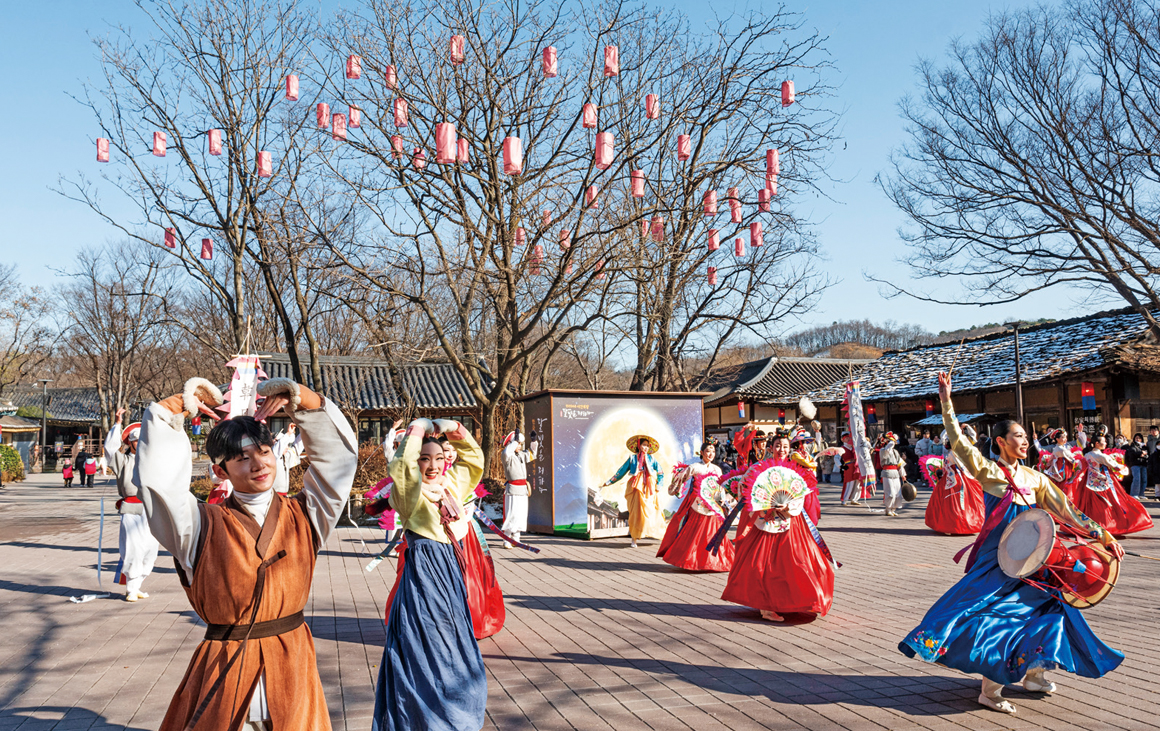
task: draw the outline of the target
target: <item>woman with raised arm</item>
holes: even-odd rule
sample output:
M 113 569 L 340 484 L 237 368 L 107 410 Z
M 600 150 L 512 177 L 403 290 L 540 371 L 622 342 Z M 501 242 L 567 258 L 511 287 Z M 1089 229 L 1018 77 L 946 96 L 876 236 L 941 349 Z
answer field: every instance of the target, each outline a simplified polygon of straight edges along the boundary
M 390 499 L 407 535 L 406 559 L 389 605 L 384 653 L 378 678 L 372 729 L 376 731 L 479 731 L 485 720 L 487 685 L 482 657 L 473 631 L 464 578 L 465 557 L 462 541 L 469 533 L 469 518 L 463 507 L 483 475 L 483 451 L 458 421 L 418 419 L 410 424 L 388 470 L 394 482 Z M 454 447 L 459 458 L 449 471 L 440 434 Z
M 600 487 L 609 486 L 628 476 L 625 492 L 629 515 L 628 519 L 632 548 L 636 548 L 641 538 L 663 539 L 666 527 L 659 501 L 659 490 L 664 480 L 664 475 L 654 455 L 659 449 L 659 443 L 651 437 L 642 434 L 630 437 L 626 444 L 631 454 L 614 475 Z
M 211 431 L 204 446 L 215 474 L 231 482 L 235 491 L 218 506 L 199 502 L 190 491 L 191 450 L 183 419 L 190 413 L 218 418 L 212 409 L 222 403 L 221 393 L 208 380 L 196 378 L 187 382 L 183 393 L 150 405 L 142 421 L 135 478 L 153 536 L 173 555 L 179 578 L 196 613 L 208 625 L 161 725 L 163 731 L 272 728 L 305 731 L 332 728 L 317 668 L 313 639 L 304 619 L 317 553 L 335 527 L 350 493 L 357 464 L 357 441 L 344 415 L 335 405 L 309 389 L 284 378 L 262 381 L 258 390 L 266 399 L 255 416 L 239 416 L 220 422 Z M 302 491 L 292 498 L 276 493 L 281 471 L 264 418 L 283 409 L 300 429 L 309 463 Z
M 1105 546 L 1119 559 L 1124 551 L 1105 529 L 1078 511 L 1046 475 L 1019 463 L 1027 457 L 1028 437 L 1022 426 L 1013 421 L 1001 422 L 994 431 L 994 442 L 1000 456 L 996 463 L 985 458 L 962 434 L 951 403 L 951 379 L 947 373 L 939 373 L 939 387 L 944 423 L 952 450 L 964 469 L 978 480 L 984 491 L 987 519 L 967 561 L 966 575 L 931 607 L 920 624 L 898 645 L 903 654 L 983 676 L 979 703 L 1000 712 L 1015 714 L 1015 707 L 1001 695 L 1004 685 L 1022 680 L 1025 690 L 1052 694 L 1057 687 L 1043 676 L 1046 670 L 1060 668 L 1084 677 L 1098 678 L 1119 666 L 1124 656 L 1097 638 L 1079 611 L 1050 594 L 1019 579 L 1008 577 L 998 565 L 998 546 L 1003 531 L 1018 514 L 1037 506 Z

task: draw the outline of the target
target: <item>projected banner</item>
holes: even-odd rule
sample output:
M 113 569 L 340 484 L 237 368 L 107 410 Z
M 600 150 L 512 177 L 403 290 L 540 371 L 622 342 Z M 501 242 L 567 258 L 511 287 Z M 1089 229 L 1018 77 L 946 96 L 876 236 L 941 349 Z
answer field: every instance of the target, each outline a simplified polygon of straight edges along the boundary
M 627 522 L 617 516 L 628 508 L 624 495 L 626 478 L 598 491 L 604 504 L 598 507 L 591 493 L 614 475 L 631 454 L 625 444 L 630 436 L 643 433 L 656 439 L 661 446 L 655 456 L 665 474 L 661 503 L 666 512 L 674 510 L 679 500 L 666 494 L 674 464 L 693 461 L 703 436 L 703 409 L 701 395 L 554 391 L 530 397 L 525 406 L 526 428 L 543 435 L 544 448 L 533 472 L 529 517 L 531 530 L 591 538 L 627 534 Z

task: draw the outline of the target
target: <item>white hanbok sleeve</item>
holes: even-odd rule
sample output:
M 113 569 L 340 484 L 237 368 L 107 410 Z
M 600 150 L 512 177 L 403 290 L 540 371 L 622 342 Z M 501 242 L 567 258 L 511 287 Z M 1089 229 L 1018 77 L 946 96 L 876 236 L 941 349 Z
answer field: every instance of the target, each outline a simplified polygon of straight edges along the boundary
M 122 474 L 128 460 L 126 455 L 120 451 L 123 444 L 122 437 L 122 426 L 117 422 L 109 432 L 103 446 L 104 457 L 107 464 L 118 477 L 119 484 L 123 479 Z M 132 476 L 128 475 L 130 481 Z
M 303 439 L 305 453 L 309 460 L 309 466 L 304 476 L 303 497 L 307 514 L 314 526 L 322 546 L 336 525 L 349 498 L 358 461 L 357 440 L 348 422 L 338 407 L 325 398 L 323 408 L 311 410 L 297 409 L 291 418 L 298 426 Z
M 190 444 L 184 428 L 184 416 L 169 411 L 166 407 L 153 403 L 148 408 L 142 422 L 134 471 L 133 482 L 144 505 L 151 532 L 161 545 L 172 554 L 188 577 L 192 577 L 200 528 L 198 501 L 190 491 L 192 461 Z

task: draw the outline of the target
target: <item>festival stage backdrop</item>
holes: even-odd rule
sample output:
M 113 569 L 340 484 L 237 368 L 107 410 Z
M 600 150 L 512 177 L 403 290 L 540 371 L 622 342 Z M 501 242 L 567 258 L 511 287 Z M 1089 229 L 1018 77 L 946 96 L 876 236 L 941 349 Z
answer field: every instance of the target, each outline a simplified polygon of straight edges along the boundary
M 628 508 L 624 496 L 627 477 L 599 491 L 604 504 L 597 507 L 591 492 L 610 479 L 629 456 L 626 440 L 636 434 L 646 434 L 659 441 L 660 449 L 655 456 L 666 476 L 660 503 L 667 512 L 675 509 L 678 499 L 666 493 L 674 464 L 692 461 L 703 438 L 703 394 L 648 392 L 562 391 L 552 390 L 525 396 L 525 432 L 536 431 L 541 440 L 541 454 L 530 470 L 529 529 L 533 532 L 592 538 L 628 535 L 627 521 L 618 516 Z

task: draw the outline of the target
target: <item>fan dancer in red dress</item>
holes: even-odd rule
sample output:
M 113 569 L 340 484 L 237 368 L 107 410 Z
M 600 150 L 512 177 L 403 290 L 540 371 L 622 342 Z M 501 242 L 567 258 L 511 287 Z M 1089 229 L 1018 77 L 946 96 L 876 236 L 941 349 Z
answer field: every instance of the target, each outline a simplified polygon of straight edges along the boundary
M 933 489 L 925 513 L 925 524 L 934 531 L 950 535 L 969 535 L 978 533 L 984 524 L 985 514 L 982 488 L 979 482 L 965 471 L 952 451 L 947 451 L 945 458 L 933 455 L 924 456 L 920 461 L 924 475 Z M 974 429 L 968 425 L 963 428 L 964 436 L 970 444 L 975 445 L 977 434 Z M 941 440 L 943 444 L 950 444 L 945 430 Z
M 696 497 L 696 492 L 692 489 L 700 478 L 710 474 L 720 478 L 722 474 L 721 469 L 713 463 L 716 455 L 716 446 L 709 442 L 703 442 L 699 454 L 701 462 L 688 465 L 679 465 L 680 469 L 675 472 L 668 491 L 671 496 L 681 496 L 682 500 L 677 509 L 670 518 L 665 534 L 658 549 L 657 557 L 663 558 L 676 539 Z
M 673 514 L 665 540 L 670 544 L 657 553 L 665 562 L 678 568 L 692 571 L 729 572 L 734 560 L 734 547 L 726 536 L 717 552 L 706 551 L 706 546 L 724 524 L 727 511 L 733 507 L 733 502 L 719 482 L 721 475 L 719 468 L 712 464 L 714 445 L 706 443 L 701 447 L 702 463 L 688 467 L 681 474 L 689 474 L 686 497 L 682 502 L 683 513 Z
M 751 514 L 750 523 L 737 535 L 735 560 L 722 596 L 723 600 L 759 609 L 764 620 L 783 622 L 785 613 L 808 613 L 824 616 L 832 606 L 835 564 L 822 538 L 804 510 L 805 499 L 816 483 L 816 476 L 792 460 L 775 456 L 747 474 L 744 496 Z M 774 436 L 773 454 L 789 455 L 789 437 Z
M 1051 450 L 1046 452 L 1040 457 L 1039 470 L 1045 474 L 1074 502 L 1076 484 L 1082 477 L 1082 449 L 1068 445 L 1068 432 L 1061 428 L 1055 430 L 1050 435 L 1053 445 Z
M 1100 524 L 1113 536 L 1118 537 L 1152 528 L 1153 522 L 1146 510 L 1139 501 L 1123 490 L 1119 481 L 1129 473 L 1122 461 L 1122 450 L 1107 450 L 1107 437 L 1101 434 L 1092 438 L 1093 450 L 1083 457 L 1084 467 L 1074 490 L 1074 503 L 1079 510 Z

